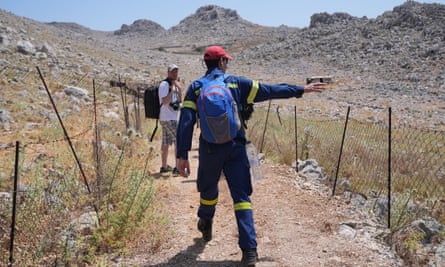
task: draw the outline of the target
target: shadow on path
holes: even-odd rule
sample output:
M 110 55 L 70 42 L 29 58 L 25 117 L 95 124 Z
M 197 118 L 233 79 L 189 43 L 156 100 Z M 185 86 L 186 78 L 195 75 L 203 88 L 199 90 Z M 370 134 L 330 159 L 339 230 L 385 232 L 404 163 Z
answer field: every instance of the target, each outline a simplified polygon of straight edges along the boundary
M 194 244 L 188 247 L 184 250 L 180 252 L 173 257 L 167 262 L 153 265 L 145 265 L 145 267 L 188 267 L 192 266 L 203 267 L 230 267 L 239 266 L 239 261 L 228 260 L 226 261 L 200 261 L 196 258 L 203 252 L 206 244 L 201 238 L 194 238 Z

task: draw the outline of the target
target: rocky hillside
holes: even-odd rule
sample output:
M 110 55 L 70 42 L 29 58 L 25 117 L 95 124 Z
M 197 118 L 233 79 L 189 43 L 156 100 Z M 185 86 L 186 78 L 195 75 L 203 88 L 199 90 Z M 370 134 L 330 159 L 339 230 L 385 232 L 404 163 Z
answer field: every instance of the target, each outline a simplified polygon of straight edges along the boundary
M 334 96 L 334 100 L 360 106 L 383 107 L 385 101 L 390 101 L 390 105 L 410 114 L 418 112 L 419 107 L 430 109 L 427 114 L 420 112 L 420 120 L 431 117 L 441 121 L 438 125 L 444 126 L 444 121 L 440 119 L 444 112 L 445 72 L 443 68 L 445 61 L 445 6 L 437 4 L 422 4 L 409 1 L 373 19 L 356 18 L 344 13 L 328 14 L 324 13 L 312 15 L 310 27 L 299 30 L 283 39 L 273 40 L 257 46 L 252 50 L 242 52 L 243 57 L 262 61 L 271 72 L 277 73 L 283 70 L 274 67 L 283 64 L 294 70 L 301 61 L 322 63 L 321 73 L 330 73 L 339 80 L 345 81 L 342 85 L 351 92 L 345 99 Z
M 445 6 L 440 4 L 421 4 L 414 1 L 409 1 L 382 14 L 375 19 L 353 17 L 345 13 L 323 14 L 312 14 L 309 28 L 275 27 L 266 27 L 252 23 L 240 17 L 236 11 L 212 5 L 199 8 L 195 13 L 181 20 L 179 24 L 167 30 L 155 22 L 141 19 L 112 32 L 95 31 L 72 23 L 55 22 L 46 24 L 25 18 L 0 10 L 1 89 L 8 90 L 23 86 L 17 76 L 34 70 L 35 66 L 49 67 L 55 77 L 74 73 L 81 77 L 107 80 L 120 74 L 126 79 L 146 82 L 160 79 L 165 73 L 165 66 L 172 61 L 181 66 L 181 75 L 187 82 L 198 77 L 205 71 L 199 61 L 204 47 L 211 44 L 221 44 L 236 58 L 229 71 L 245 76 L 271 82 L 291 82 L 299 84 L 304 83 L 306 77 L 314 75 L 332 75 L 336 81 L 335 89 L 322 101 L 336 110 L 325 110 L 328 115 L 335 115 L 339 109 L 351 105 L 369 109 L 383 109 L 392 105 L 401 122 L 439 129 L 445 129 L 445 71 L 443 67 L 445 62 Z
M 92 121 L 83 118 L 92 108 L 92 79 L 100 93 L 101 127 L 113 133 L 120 131 L 115 125 L 122 126 L 122 106 L 119 88 L 110 86 L 109 80 L 121 79 L 129 84 L 150 83 L 161 80 L 166 75 L 166 66 L 172 62 L 180 66 L 180 77 L 186 84 L 202 75 L 204 71 L 201 60 L 203 48 L 213 44 L 222 45 L 236 59 L 229 64 L 229 72 L 271 83 L 285 82 L 303 84 L 308 76 L 331 75 L 335 79 L 331 89 L 322 94 L 308 95 L 299 100 L 299 108 L 318 116 L 344 117 L 347 106 L 353 106 L 352 117 L 369 121 L 386 123 L 386 108 L 392 107 L 396 125 L 403 123 L 445 131 L 445 30 L 445 4 L 422 4 L 407 0 L 403 5 L 395 7 L 374 19 L 358 18 L 345 13 L 325 14 L 313 14 L 309 28 L 267 27 L 252 23 L 240 17 L 236 11 L 212 5 L 202 7 L 170 29 L 165 29 L 156 22 L 141 19 L 110 32 L 96 31 L 75 23 L 61 22 L 44 23 L 19 16 L 0 10 L 0 156 L 5 164 L 12 161 L 4 155 L 12 151 L 16 138 L 26 143 L 34 142 L 42 146 L 30 152 L 37 154 L 27 160 L 46 157 L 58 164 L 57 154 L 49 152 L 42 140 L 47 135 L 50 142 L 55 139 L 57 121 L 36 69 L 41 69 L 48 82 L 63 116 L 79 119 L 69 125 L 72 134 L 91 128 Z M 350 243 L 352 248 L 340 246 L 344 259 L 333 248 L 325 249 L 325 243 L 340 244 L 336 242 L 321 242 L 313 248 L 313 235 L 307 235 L 306 220 L 301 223 L 290 214 L 286 214 L 301 230 L 301 236 L 295 239 L 296 245 L 317 250 L 293 256 L 303 259 L 308 255 L 316 255 L 316 260 L 325 259 L 328 266 L 359 266 L 354 261 L 371 263 L 368 259 L 386 260 L 373 246 L 369 246 L 369 257 L 364 257 L 360 245 L 370 242 Z M 318 235 L 336 237 L 330 230 L 331 221 L 319 220 L 324 213 L 312 211 L 316 217 L 301 217 L 319 223 L 312 228 Z M 173 255 L 192 257 L 196 253 L 174 243 Z M 177 219 L 186 238 L 195 226 L 186 225 L 181 213 Z M 0 169 L 0 189 L 8 180 L 12 172 Z M 270 241 L 269 233 L 266 229 L 263 241 L 276 249 L 282 249 Z M 304 212 L 303 207 L 320 207 L 319 202 L 308 202 L 306 206 L 294 205 Z M 233 253 L 223 248 L 207 256 L 212 260 L 222 252 Z M 270 209 L 281 213 L 283 200 Z M 277 231 L 281 238 L 288 239 L 288 230 Z M 193 204 L 184 203 L 183 213 L 196 202 L 192 195 Z M 269 175 L 275 177 L 277 169 L 271 165 Z M 307 201 L 308 197 L 301 195 L 293 201 Z M 283 183 L 278 192 L 282 192 L 291 186 Z M 275 229 L 278 224 L 271 221 L 267 229 Z M 301 246 L 302 237 L 308 237 L 305 245 Z M 90 146 L 89 139 L 83 137 L 86 146 Z M 271 189 L 266 183 L 264 193 Z M 268 204 L 273 203 L 268 199 L 261 199 Z M 288 260 L 285 252 L 281 257 Z M 229 243 L 221 241 L 227 247 Z

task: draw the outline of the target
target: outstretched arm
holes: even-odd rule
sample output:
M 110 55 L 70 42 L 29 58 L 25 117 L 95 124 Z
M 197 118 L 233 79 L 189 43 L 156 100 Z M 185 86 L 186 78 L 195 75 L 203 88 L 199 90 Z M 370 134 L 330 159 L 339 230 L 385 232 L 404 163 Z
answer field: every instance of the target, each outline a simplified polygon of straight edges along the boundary
M 309 84 L 305 86 L 301 86 L 286 84 L 274 84 L 276 85 L 269 84 L 265 84 L 252 81 L 250 85 L 248 82 L 246 88 L 249 93 L 249 97 L 254 96 L 254 102 L 259 102 L 264 101 L 270 99 L 274 99 L 296 97 L 302 97 L 304 93 L 319 92 L 323 92 L 326 88 L 327 84 L 318 82 Z

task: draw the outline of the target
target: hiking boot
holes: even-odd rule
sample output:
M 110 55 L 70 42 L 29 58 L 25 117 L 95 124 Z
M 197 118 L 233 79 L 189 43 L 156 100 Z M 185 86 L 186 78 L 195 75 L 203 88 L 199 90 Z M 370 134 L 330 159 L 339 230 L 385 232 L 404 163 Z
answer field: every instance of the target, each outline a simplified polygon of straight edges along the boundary
M 180 174 L 179 168 L 178 170 L 175 166 L 175 169 L 174 167 L 172 171 L 173 175 L 174 176 L 179 176 Z
M 241 266 L 246 267 L 254 267 L 258 259 L 258 256 L 256 248 L 253 248 L 249 249 L 243 249 L 242 251 L 242 255 Z
M 202 238 L 205 242 L 209 242 L 212 238 L 212 220 L 209 220 L 199 219 L 197 226 L 198 230 L 202 233 Z
M 165 167 L 161 167 L 160 169 L 160 173 L 164 173 L 172 171 L 172 167 L 168 165 Z

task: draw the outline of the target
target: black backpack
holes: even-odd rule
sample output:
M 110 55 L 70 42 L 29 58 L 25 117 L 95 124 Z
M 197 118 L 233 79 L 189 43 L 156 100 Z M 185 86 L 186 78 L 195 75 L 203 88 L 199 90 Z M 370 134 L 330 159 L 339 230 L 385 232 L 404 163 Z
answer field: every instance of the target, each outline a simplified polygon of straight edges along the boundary
M 160 83 L 156 86 L 150 86 L 145 89 L 144 90 L 144 101 L 145 117 L 147 118 L 151 118 L 156 119 L 156 125 L 151 136 L 150 141 L 150 143 L 153 139 L 158 127 L 158 123 L 160 110 L 161 106 L 159 99 L 159 87 Z M 168 85 L 171 86 L 171 80 L 170 82 L 167 78 L 162 81 L 166 81 L 170 84 Z
M 159 99 L 159 88 L 160 82 L 157 86 L 153 85 L 148 87 L 144 89 L 144 101 L 145 117 L 148 118 L 159 119 L 160 110 L 161 106 Z M 165 79 L 162 81 L 166 81 L 170 84 L 168 85 L 171 86 L 171 81 L 167 80 L 169 79 Z

